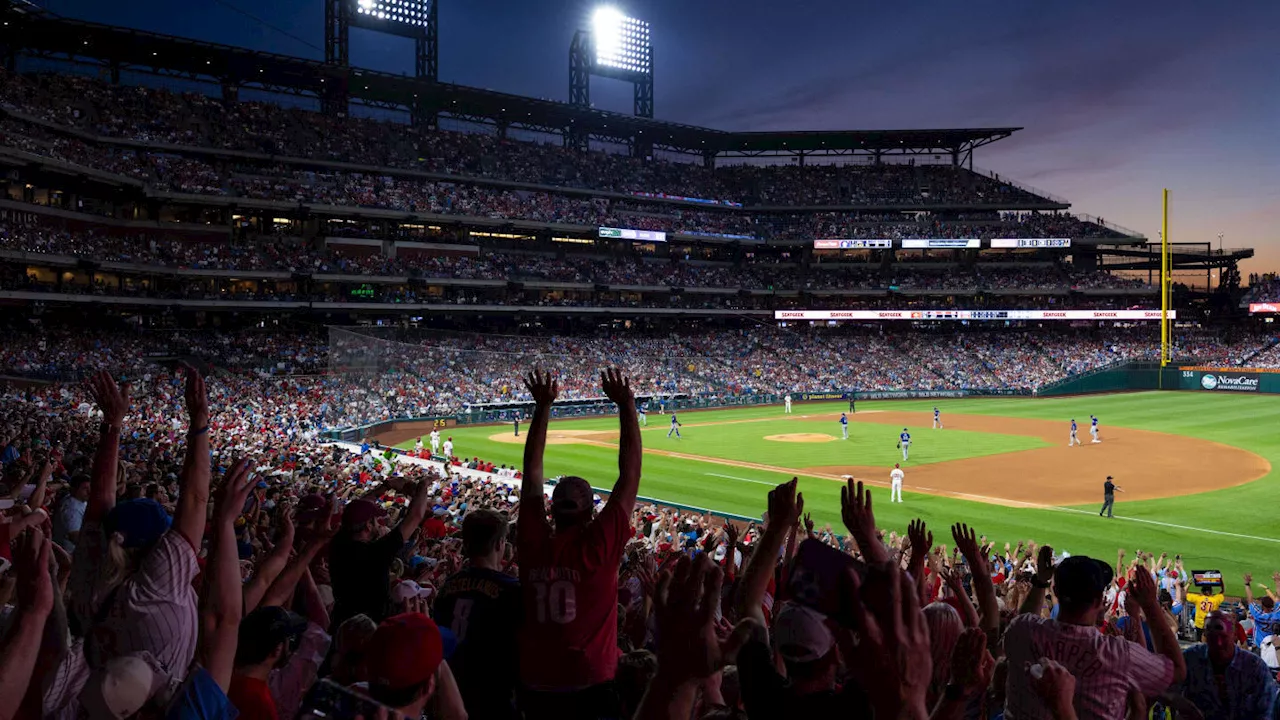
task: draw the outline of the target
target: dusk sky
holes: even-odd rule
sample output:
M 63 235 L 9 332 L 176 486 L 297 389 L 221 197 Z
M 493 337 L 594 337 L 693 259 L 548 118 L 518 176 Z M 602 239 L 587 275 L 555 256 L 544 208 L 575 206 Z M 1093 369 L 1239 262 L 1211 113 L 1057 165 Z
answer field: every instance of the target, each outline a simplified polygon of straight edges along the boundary
M 1226 247 L 1255 246 L 1259 256 L 1242 271 L 1280 270 L 1280 137 L 1280 42 L 1280 2 L 1265 0 L 1133 2 L 953 2 L 885 3 L 862 0 L 805 0 L 791 3 L 750 0 L 618 0 L 619 10 L 650 22 L 655 49 L 655 106 L 658 119 L 735 130 L 933 128 L 1023 126 L 1025 131 L 977 152 L 974 164 L 1069 199 L 1075 211 L 1092 214 L 1158 238 L 1161 187 L 1172 190 L 1171 236 L 1174 241 L 1216 241 L 1223 232 Z M 440 0 L 441 80 L 503 91 L 567 101 L 567 52 L 572 35 L 597 4 L 579 0 Z M 322 0 L 217 0 L 104 2 L 41 0 L 41 6 L 71 17 L 315 58 L 322 57 Z M 407 41 L 353 29 L 351 64 L 396 72 L 412 72 L 412 45 Z M 630 86 L 596 78 L 592 98 L 602 108 L 630 112 Z M 278 30 L 236 12 L 232 7 L 250 12 Z

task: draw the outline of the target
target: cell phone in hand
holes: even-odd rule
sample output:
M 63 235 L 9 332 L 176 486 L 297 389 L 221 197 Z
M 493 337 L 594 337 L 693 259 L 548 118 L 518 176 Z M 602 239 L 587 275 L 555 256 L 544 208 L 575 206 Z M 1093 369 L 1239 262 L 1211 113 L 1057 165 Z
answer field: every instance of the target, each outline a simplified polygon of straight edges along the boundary
M 816 539 L 807 539 L 801 543 L 794 558 L 788 586 L 790 599 L 806 606 L 845 625 L 852 624 L 847 612 L 848 605 L 843 601 L 844 574 L 851 569 L 860 580 L 866 576 L 865 563 Z
M 385 717 L 399 717 L 393 710 L 358 692 L 327 679 L 323 679 L 315 683 L 308 693 L 298 714 L 298 719 L 335 719 L 346 720 L 359 717 L 365 720 L 373 720 L 382 709 L 386 712 Z

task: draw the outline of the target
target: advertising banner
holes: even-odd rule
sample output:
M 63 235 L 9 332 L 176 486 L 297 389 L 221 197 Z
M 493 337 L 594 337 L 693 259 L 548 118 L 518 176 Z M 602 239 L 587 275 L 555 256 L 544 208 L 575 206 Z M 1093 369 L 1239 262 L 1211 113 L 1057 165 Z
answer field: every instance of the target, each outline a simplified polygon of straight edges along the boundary
M 1202 390 L 1220 392 L 1259 392 L 1260 378 L 1257 373 L 1247 372 L 1228 372 L 1214 373 L 1206 372 L 1200 375 L 1199 384 Z
M 983 321 L 1018 320 L 1047 320 L 1062 321 L 1085 320 L 1161 320 L 1161 310 L 776 310 L 775 320 L 960 320 Z M 1176 310 L 1169 312 L 1169 319 L 1177 319 Z

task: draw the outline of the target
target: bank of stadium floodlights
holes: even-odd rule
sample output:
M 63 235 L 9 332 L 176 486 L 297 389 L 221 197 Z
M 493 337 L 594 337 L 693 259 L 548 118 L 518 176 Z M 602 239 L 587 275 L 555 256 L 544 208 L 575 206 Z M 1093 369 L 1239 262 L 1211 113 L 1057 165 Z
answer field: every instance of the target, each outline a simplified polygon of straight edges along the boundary
M 414 39 L 415 48 L 415 77 L 433 82 L 438 79 L 439 58 L 438 45 L 438 0 L 325 0 L 325 62 L 346 68 L 350 65 L 349 29 L 355 27 Z M 341 96 L 328 99 L 341 105 L 341 110 L 345 112 L 346 95 L 345 88 L 335 88 L 334 93 Z
M 590 17 L 589 28 L 576 31 L 570 47 L 570 104 L 586 108 L 591 107 L 590 94 L 590 76 L 595 75 L 632 83 L 634 88 L 634 115 L 651 119 L 654 115 L 653 98 L 653 56 L 649 23 L 628 16 L 613 6 L 603 6 L 594 10 Z

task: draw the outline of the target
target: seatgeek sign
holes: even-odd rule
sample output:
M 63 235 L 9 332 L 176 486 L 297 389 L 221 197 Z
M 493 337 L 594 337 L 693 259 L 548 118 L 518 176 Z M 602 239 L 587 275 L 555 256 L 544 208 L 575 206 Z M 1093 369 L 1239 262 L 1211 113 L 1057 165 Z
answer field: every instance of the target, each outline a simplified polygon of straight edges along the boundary
M 1136 320 L 1159 321 L 1163 312 L 1159 310 L 776 310 L 775 320 L 900 320 L 915 321 L 950 320 L 973 321 L 1027 320 L 1069 321 L 1088 320 Z M 1176 311 L 1168 311 L 1168 319 L 1176 319 Z

